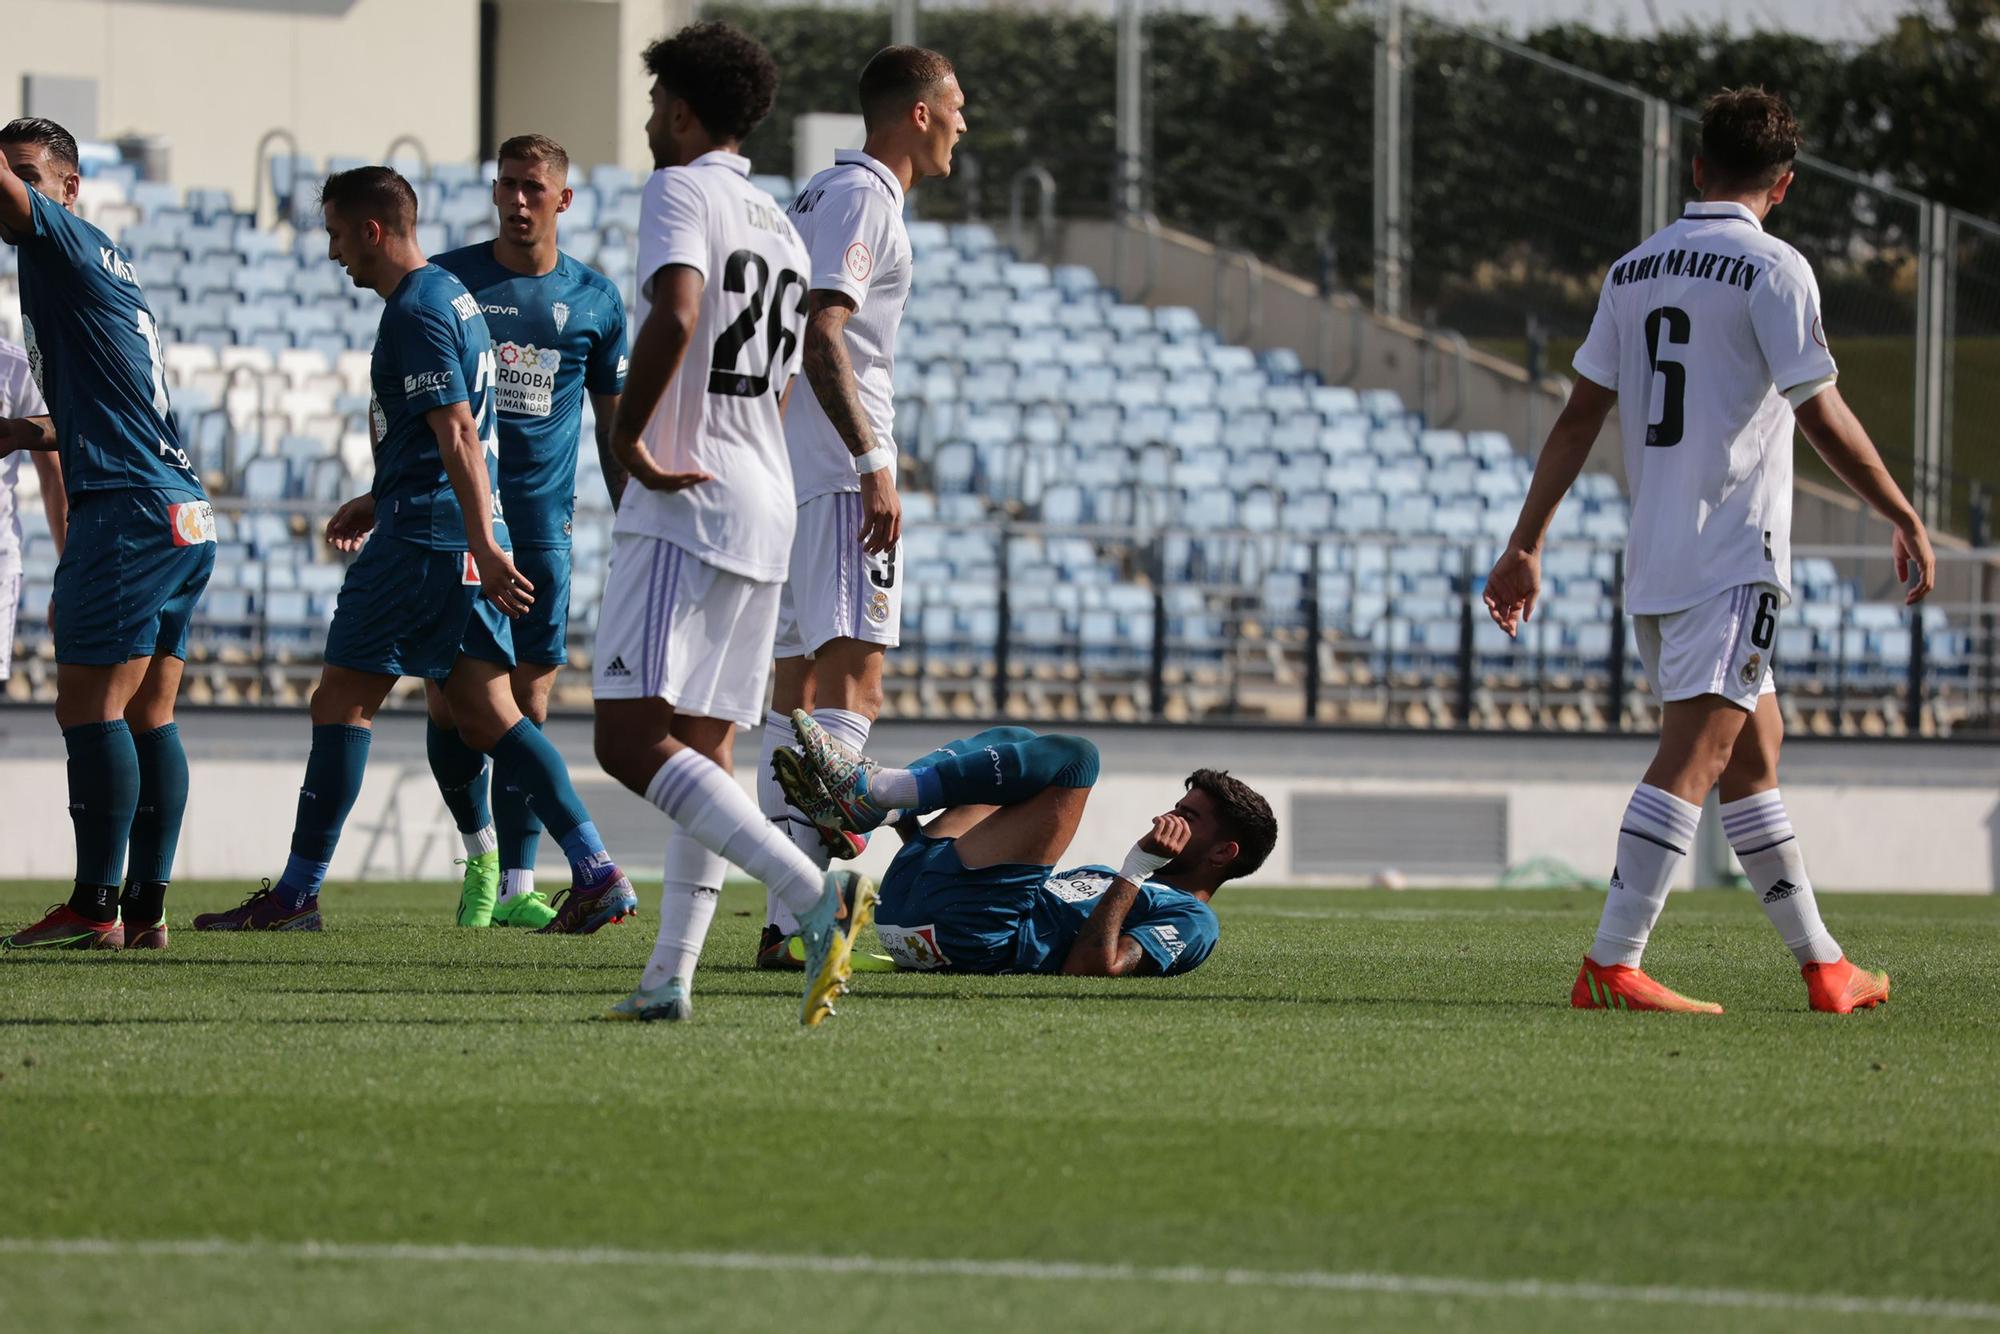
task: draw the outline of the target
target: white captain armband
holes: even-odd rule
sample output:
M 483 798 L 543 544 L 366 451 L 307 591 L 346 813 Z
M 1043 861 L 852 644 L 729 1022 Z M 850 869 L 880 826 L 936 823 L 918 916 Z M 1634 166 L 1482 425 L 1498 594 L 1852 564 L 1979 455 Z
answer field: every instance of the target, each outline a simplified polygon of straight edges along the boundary
M 1836 383 L 1837 375 L 1829 375 L 1783 390 L 1783 396 L 1795 410 L 1802 407 L 1808 401 Z
M 862 454 L 853 457 L 856 474 L 864 474 L 879 471 L 890 466 L 892 459 L 890 451 L 884 447 L 878 446 Z

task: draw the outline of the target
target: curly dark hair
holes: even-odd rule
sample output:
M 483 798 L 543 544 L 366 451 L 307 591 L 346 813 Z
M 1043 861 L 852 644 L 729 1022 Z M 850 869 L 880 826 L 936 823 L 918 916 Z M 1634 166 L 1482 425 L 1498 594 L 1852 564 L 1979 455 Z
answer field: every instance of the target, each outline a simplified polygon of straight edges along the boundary
M 649 45 L 643 54 L 644 67 L 673 95 L 685 100 L 710 134 L 721 140 L 740 142 L 768 115 L 774 105 L 779 81 L 778 67 L 766 48 L 742 30 L 723 21 L 702 21 Z
M 1767 190 L 1791 168 L 1803 145 L 1802 132 L 1794 113 L 1782 97 L 1758 86 L 1721 90 L 1709 98 L 1703 108 L 1700 131 L 1700 151 L 1711 188 L 1742 191 Z
M 45 149 L 54 165 L 73 171 L 77 169 L 80 159 L 77 142 L 72 134 L 56 122 L 43 118 L 18 118 L 0 128 L 0 144 L 34 144 Z
M 1227 878 L 1234 879 L 1249 875 L 1261 867 L 1274 847 L 1279 827 L 1267 799 L 1226 771 L 1199 768 L 1186 779 L 1186 790 L 1201 792 L 1209 798 L 1214 808 L 1217 821 L 1224 834 L 1238 845 L 1238 854 L 1228 867 Z

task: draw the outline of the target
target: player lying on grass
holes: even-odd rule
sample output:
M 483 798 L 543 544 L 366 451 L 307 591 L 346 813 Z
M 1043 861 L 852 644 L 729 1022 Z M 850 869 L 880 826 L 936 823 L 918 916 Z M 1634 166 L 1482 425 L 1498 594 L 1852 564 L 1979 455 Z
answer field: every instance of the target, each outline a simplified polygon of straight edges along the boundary
M 1616 863 L 1599 928 L 1571 991 L 1576 1007 L 1720 1013 L 1722 1007 L 1676 994 L 1639 970 L 1643 950 L 1694 835 L 1706 793 L 1719 786 L 1723 826 L 1769 918 L 1801 965 L 1811 1009 L 1844 1013 L 1888 999 L 1888 977 L 1852 966 L 1821 921 L 1800 848 L 1777 787 L 1783 726 L 1771 665 L 1778 612 L 1789 602 L 1793 418 L 1834 472 L 1894 526 L 1893 560 L 1913 605 L 1933 586 L 1934 562 L 1926 530 L 1836 388 L 1813 271 L 1795 249 L 1764 232 L 1763 220 L 1787 193 L 1802 137 L 1783 100 L 1754 88 L 1725 91 L 1708 101 L 1692 171 L 1702 199 L 1611 268 L 1588 338 L 1575 355 L 1576 385 L 1540 457 L 1517 527 L 1485 584 L 1484 600 L 1496 623 L 1512 635 L 1534 609 L 1540 586 L 1540 557 L 1557 504 L 1575 480 L 1612 406 L 1618 406 L 1632 503 L 1624 593 L 1640 656 L 1663 704 L 1659 750 L 1620 821 Z
M 1266 799 L 1222 770 L 1199 769 L 1186 778 L 1184 795 L 1133 846 L 1118 869 L 1096 863 L 1056 871 L 1074 836 L 1100 769 L 1097 748 L 1081 738 L 1000 726 L 948 744 L 897 770 L 846 750 L 802 710 L 792 716 L 801 749 L 778 751 L 773 766 L 790 802 L 832 832 L 863 833 L 891 821 L 906 841 L 882 882 L 875 923 L 884 947 L 903 968 L 981 973 L 1032 972 L 1087 976 L 1170 975 L 1189 972 L 1206 960 L 1218 941 L 1218 921 L 1208 902 L 1223 884 L 1258 870 L 1274 846 L 1277 824 Z M 917 816 L 942 812 L 921 826 Z

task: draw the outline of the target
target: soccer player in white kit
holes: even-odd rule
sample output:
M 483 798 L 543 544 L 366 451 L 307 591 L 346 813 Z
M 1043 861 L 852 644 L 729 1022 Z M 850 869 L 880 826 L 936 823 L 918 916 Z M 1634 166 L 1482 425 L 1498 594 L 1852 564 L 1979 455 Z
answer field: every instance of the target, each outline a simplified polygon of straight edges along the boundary
M 1782 725 L 1771 667 L 1777 617 L 1790 598 L 1793 420 L 1837 476 L 1895 527 L 1894 563 L 1912 605 L 1933 587 L 1934 559 L 1925 527 L 1837 390 L 1813 270 L 1792 247 L 1764 232 L 1763 220 L 1792 184 L 1801 131 L 1784 101 L 1759 87 L 1719 92 L 1705 106 L 1693 179 L 1702 200 L 1616 263 L 1607 275 L 1591 330 L 1574 361 L 1579 379 L 1544 448 L 1516 528 L 1486 584 L 1484 600 L 1495 621 L 1511 635 L 1532 612 L 1540 588 L 1540 557 L 1555 508 L 1577 476 L 1612 406 L 1617 405 L 1632 506 L 1624 591 L 1640 656 L 1663 703 L 1660 748 L 1620 821 L 1616 863 L 1601 921 L 1571 993 L 1575 1007 L 1720 1013 L 1720 1006 L 1683 997 L 1649 978 L 1638 965 L 1675 873 L 1691 846 L 1705 795 L 1718 784 L 1724 829 L 1770 919 L 1801 966 L 1811 1009 L 1844 1013 L 1888 999 L 1888 977 L 1852 965 L 1821 922 L 1803 856 L 1776 785 Z
M 654 79 L 648 137 L 658 168 L 646 184 L 641 207 L 635 341 L 610 445 L 629 478 L 617 517 L 593 660 L 596 753 L 603 769 L 670 816 L 658 939 L 637 990 L 610 1010 L 612 1019 L 677 1020 L 691 1017 L 691 979 L 729 861 L 765 884 L 799 920 L 809 958 L 802 1022 L 817 1025 L 846 981 L 853 938 L 873 908 L 874 885 L 850 871 L 829 876 L 763 815 L 729 772 L 735 728 L 761 721 L 781 588 L 789 564 L 796 508 L 782 425 L 785 397 L 802 352 L 809 262 L 797 232 L 774 201 L 749 182 L 750 165 L 738 146 L 773 106 L 779 73 L 765 48 L 731 25 L 704 21 L 649 46 L 643 59 Z
M 27 352 L 19 344 L 0 339 L 0 683 L 10 678 L 12 652 L 16 636 L 16 615 L 22 591 L 22 528 L 18 517 L 16 494 L 23 452 L 33 461 L 39 484 L 40 496 L 57 555 L 61 554 L 66 532 L 67 507 L 58 454 L 38 442 L 41 436 L 54 436 L 48 410 L 34 381 Z
M 792 743 L 791 711 L 804 708 L 833 740 L 859 754 L 882 707 L 884 650 L 899 643 L 902 580 L 892 377 L 897 335 L 913 278 L 912 251 L 903 219 L 906 192 L 923 178 L 949 176 L 955 144 L 965 131 L 964 98 L 950 61 L 935 51 L 899 44 L 876 53 L 860 75 L 858 94 L 867 134 L 860 151 L 844 151 L 800 189 L 789 212 L 810 254 L 810 294 L 802 364 L 809 389 L 789 407 L 785 424 L 798 511 L 790 571 L 781 599 L 772 705 L 765 717 L 758 786 L 761 809 L 823 867 L 832 855 L 857 856 L 866 839 L 837 829 L 817 830 L 801 811 L 789 806 L 772 769 L 775 756 Z M 773 892 L 756 961 L 762 967 L 797 967 L 796 924 Z

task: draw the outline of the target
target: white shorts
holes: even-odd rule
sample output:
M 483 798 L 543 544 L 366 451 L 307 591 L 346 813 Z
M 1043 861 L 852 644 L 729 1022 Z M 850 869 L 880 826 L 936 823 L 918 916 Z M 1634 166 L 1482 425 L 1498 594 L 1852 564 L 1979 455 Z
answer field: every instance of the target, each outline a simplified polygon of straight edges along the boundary
M 0 682 L 9 679 L 11 672 L 11 658 L 15 642 L 17 615 L 23 587 L 22 568 L 10 560 L 0 563 Z
M 1666 703 L 1714 694 L 1745 710 L 1755 712 L 1760 696 L 1776 691 L 1771 662 L 1781 595 L 1773 584 L 1743 585 L 1680 612 L 1633 616 L 1637 652 L 1652 681 L 1656 697 Z
M 861 546 L 862 499 L 858 491 L 817 496 L 799 507 L 790 570 L 779 612 L 776 654 L 780 658 L 809 657 L 832 639 L 849 638 L 894 648 L 899 641 L 902 586 L 899 545 L 883 555 L 871 555 Z
M 718 569 L 672 543 L 642 535 L 615 533 L 596 631 L 592 672 L 593 695 L 600 699 L 663 698 L 680 714 L 724 720 L 749 728 L 763 723 L 780 587 Z

